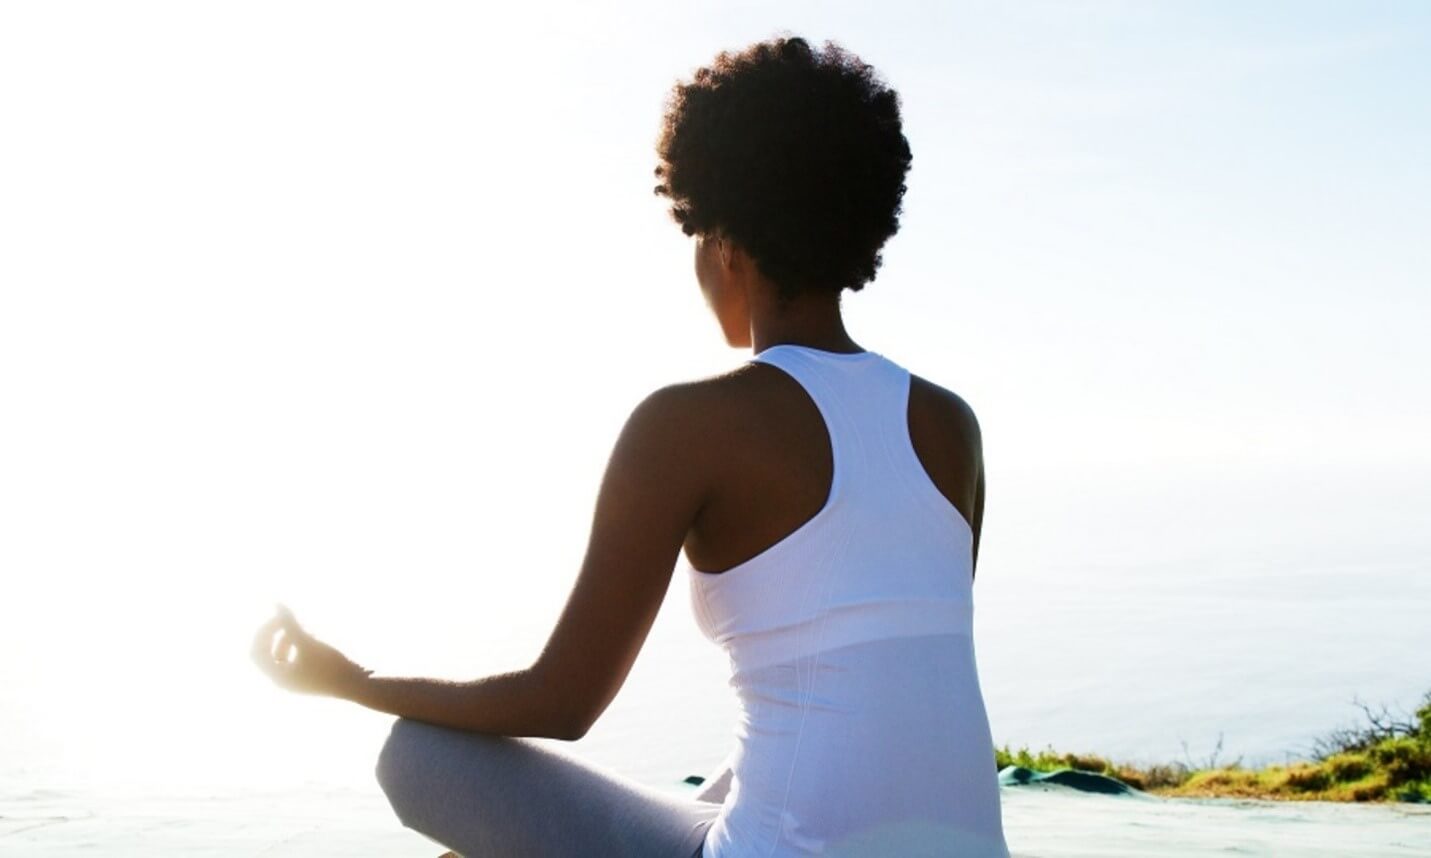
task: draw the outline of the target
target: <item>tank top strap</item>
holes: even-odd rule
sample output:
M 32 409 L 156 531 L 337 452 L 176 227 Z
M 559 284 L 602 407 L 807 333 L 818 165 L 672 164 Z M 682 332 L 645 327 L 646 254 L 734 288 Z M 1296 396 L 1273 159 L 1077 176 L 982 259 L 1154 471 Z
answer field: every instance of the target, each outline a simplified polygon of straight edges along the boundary
M 862 482 L 866 474 L 877 480 L 888 479 L 888 453 L 907 437 L 907 411 L 909 375 L 905 369 L 875 352 L 835 353 L 782 343 L 765 349 L 753 356 L 752 361 L 770 364 L 784 371 L 798 382 L 817 406 L 829 435 L 834 462 L 831 499 L 850 482 Z

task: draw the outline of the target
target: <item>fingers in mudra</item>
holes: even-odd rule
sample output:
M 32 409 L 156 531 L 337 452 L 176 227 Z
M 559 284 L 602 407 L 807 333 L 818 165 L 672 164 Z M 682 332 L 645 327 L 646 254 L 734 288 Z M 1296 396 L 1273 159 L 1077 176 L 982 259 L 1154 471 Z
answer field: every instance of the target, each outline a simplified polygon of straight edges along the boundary
M 253 642 L 251 655 L 260 668 L 276 682 L 287 689 L 311 694 L 338 694 L 351 687 L 353 682 L 368 677 L 372 672 L 354 662 L 337 649 L 315 638 L 299 625 L 290 610 L 280 604 L 276 607 L 279 614 L 261 626 Z
M 307 637 L 289 610 L 279 605 L 278 615 L 265 622 L 256 633 L 251 650 L 252 659 L 272 678 L 283 684 L 292 686 L 297 678 L 295 672 L 299 667 L 303 654 L 302 645 L 307 642 Z

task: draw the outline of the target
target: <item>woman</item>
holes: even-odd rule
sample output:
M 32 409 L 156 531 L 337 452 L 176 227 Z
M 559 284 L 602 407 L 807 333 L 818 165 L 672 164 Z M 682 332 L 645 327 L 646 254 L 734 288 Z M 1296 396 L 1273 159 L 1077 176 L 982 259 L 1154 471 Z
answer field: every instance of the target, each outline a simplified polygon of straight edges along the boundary
M 779 38 L 720 56 L 673 91 L 658 143 L 657 192 L 671 199 L 673 217 L 695 241 L 695 277 L 730 346 L 752 349 L 754 357 L 726 375 L 660 388 L 634 408 L 609 459 L 580 576 L 548 643 L 528 669 L 463 683 L 375 676 L 305 631 L 285 609 L 258 631 L 253 656 L 277 682 L 294 690 L 335 695 L 399 717 L 378 758 L 378 779 L 403 823 L 465 856 L 590 855 L 731 858 L 750 856 L 1005 856 L 992 742 L 978 682 L 971 633 L 971 591 L 985 496 L 979 426 L 964 400 L 854 342 L 841 321 L 840 294 L 874 279 L 884 242 L 896 231 L 911 154 L 901 128 L 898 98 L 866 64 L 832 43 L 817 51 L 799 38 Z M 581 738 L 618 692 L 656 616 L 682 548 L 697 622 L 729 654 L 741 707 L 736 749 L 693 800 L 673 798 L 521 737 Z

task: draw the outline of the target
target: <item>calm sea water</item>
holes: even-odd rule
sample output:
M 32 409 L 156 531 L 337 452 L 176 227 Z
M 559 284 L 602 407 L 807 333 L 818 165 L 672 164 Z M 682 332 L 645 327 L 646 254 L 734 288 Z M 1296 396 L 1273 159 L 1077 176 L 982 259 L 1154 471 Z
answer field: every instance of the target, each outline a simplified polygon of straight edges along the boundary
M 341 856 L 357 854 L 395 858 L 436 855 L 438 848 L 426 838 L 399 825 L 381 796 L 370 790 L 308 785 L 300 788 L 229 789 L 221 791 L 142 791 L 115 795 L 43 790 L 0 796 L 0 854 L 58 858 L 99 853 L 108 856 L 190 855 Z M 1072 794 L 1060 788 L 1021 787 L 1004 789 L 1002 811 L 1006 836 L 1015 858 L 1212 858 L 1229 854 L 1307 858 L 1422 858 L 1431 839 L 1431 808 L 1414 805 L 1378 806 L 1319 803 L 1277 803 L 1242 801 L 1185 801 Z
M 1022 503 L 997 507 L 992 493 L 976 586 L 976 647 L 981 683 L 997 742 L 1096 753 L 1134 762 L 1209 759 L 1222 739 L 1217 761 L 1275 762 L 1304 753 L 1319 734 L 1358 719 L 1352 698 L 1409 709 L 1430 686 L 1431 553 L 1423 522 L 1431 521 L 1431 492 L 1419 474 L 1383 474 L 1358 487 L 1305 474 L 1277 480 L 1189 479 L 1173 485 L 1132 479 L 1073 494 L 1007 483 Z M 79 663 L 15 657 L 26 650 L 11 645 L 0 706 L 0 794 L 18 820 L 37 797 L 54 796 L 79 817 L 126 794 L 126 813 L 145 813 L 143 795 L 153 795 L 160 817 L 177 794 L 230 796 L 351 790 L 373 797 L 372 765 L 392 717 L 338 701 L 289 695 L 270 686 L 245 660 L 253 615 L 230 604 L 250 594 L 220 586 L 194 586 L 188 619 L 156 624 L 137 599 L 95 600 L 105 609 L 150 618 L 127 636 L 112 632 Z M 724 654 L 698 634 L 689 612 L 687 582 L 677 578 L 625 689 L 576 750 L 594 762 L 655 786 L 678 791 L 685 775 L 708 773 L 729 750 L 735 713 Z M 348 603 L 324 610 L 314 596 L 307 614 L 338 643 L 375 629 L 354 655 L 371 664 L 401 638 L 397 672 L 460 675 L 524 663 L 543 641 L 570 579 L 553 578 L 500 588 L 489 579 L 467 585 L 462 600 L 422 597 L 451 584 L 416 576 L 397 591 L 388 579 L 351 590 Z M 1068 809 L 1018 797 L 1012 820 Z M 1029 839 L 1048 855 L 1088 854 Z M 1160 824 L 1197 827 L 1190 811 Z M 1336 827 L 1342 818 L 1327 810 L 1316 824 Z M 1261 810 L 1244 819 L 1273 819 Z

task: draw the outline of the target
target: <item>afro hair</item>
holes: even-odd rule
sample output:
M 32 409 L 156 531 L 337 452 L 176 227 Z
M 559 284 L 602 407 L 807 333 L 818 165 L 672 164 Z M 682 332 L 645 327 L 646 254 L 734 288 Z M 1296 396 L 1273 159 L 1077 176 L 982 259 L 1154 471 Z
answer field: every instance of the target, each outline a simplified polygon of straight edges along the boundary
M 899 97 L 870 66 L 832 41 L 817 51 L 800 37 L 780 37 L 752 45 L 737 53 L 723 52 L 671 92 L 657 142 L 656 193 L 671 199 L 671 214 L 687 235 L 725 235 L 744 248 L 785 299 L 812 292 L 838 293 L 845 288 L 857 291 L 874 278 L 882 261 L 881 248 L 897 230 L 912 154 L 902 130 Z

